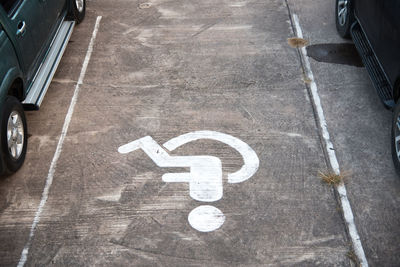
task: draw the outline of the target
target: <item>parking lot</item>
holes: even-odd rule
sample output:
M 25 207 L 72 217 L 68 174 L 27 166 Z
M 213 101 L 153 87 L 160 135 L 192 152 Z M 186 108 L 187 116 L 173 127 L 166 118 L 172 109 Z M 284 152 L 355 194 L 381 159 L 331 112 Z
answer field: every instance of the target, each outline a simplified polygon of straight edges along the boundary
M 310 82 L 315 82 L 340 170 L 345 176 L 347 195 L 366 261 L 372 266 L 396 266 L 400 261 L 400 180 L 394 171 L 390 151 L 391 112 L 384 109 L 364 68 L 350 65 L 319 62 L 307 56 L 315 79 L 311 81 L 305 77 L 306 68 L 300 51 L 289 46 L 287 39 L 298 35 L 293 17 L 297 17 L 305 39 L 312 45 L 347 43 L 336 34 L 334 19 L 334 1 L 289 0 L 205 1 L 172 0 L 126 1 L 90 0 L 88 4 L 85 21 L 76 28 L 40 110 L 27 112 L 29 143 L 25 164 L 15 175 L 0 180 L 0 265 L 136 266 L 356 266 L 357 256 L 337 190 L 321 181 L 318 172 L 330 172 L 331 164 L 318 117 L 318 108 L 311 95 Z M 196 173 L 194 166 L 200 161 L 216 165 L 208 174 L 223 180 L 221 184 L 205 181 L 216 193 L 204 193 L 182 175 L 162 176 L 171 173 Z M 204 223 L 189 216 L 196 208 L 210 205 L 222 213 Z M 140 138 L 139 149 L 133 145 L 118 148 Z M 249 175 L 234 179 L 233 174 L 240 170 Z M 174 147 L 174 137 L 179 137 L 182 142 Z M 198 174 L 206 171 L 206 167 L 200 164 Z

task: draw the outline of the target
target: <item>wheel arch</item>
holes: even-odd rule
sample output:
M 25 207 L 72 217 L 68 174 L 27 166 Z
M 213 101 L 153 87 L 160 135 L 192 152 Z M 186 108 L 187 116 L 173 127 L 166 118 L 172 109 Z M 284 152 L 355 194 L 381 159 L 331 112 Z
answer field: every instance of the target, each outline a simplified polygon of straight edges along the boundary
M 5 99 L 6 96 L 9 95 L 16 97 L 18 100 L 22 101 L 24 98 L 24 83 L 22 78 L 21 77 L 20 73 L 17 68 L 13 68 L 8 71 L 4 77 L 0 86 L 0 93 L 1 99 Z
M 7 95 L 16 97 L 18 100 L 22 102 L 23 100 L 23 82 L 21 78 L 16 78 L 9 88 Z

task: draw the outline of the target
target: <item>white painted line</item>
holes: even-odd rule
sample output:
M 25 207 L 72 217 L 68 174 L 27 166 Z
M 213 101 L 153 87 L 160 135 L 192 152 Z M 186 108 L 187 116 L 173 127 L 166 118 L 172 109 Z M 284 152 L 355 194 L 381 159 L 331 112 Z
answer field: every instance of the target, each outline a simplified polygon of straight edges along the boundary
M 328 130 L 327 125 L 317 87 L 307 55 L 306 47 L 300 48 L 302 58 L 307 76 L 311 81 L 310 86 L 312 98 L 317 112 L 319 125 L 321 129 L 323 138 L 325 142 L 326 149 L 329 159 L 330 164 L 334 172 L 338 175 L 340 174 L 340 170 L 335 151 L 332 143 L 330 140 L 330 136 Z M 344 218 L 351 238 L 354 250 L 360 262 L 361 266 L 367 267 L 368 263 L 363 249 L 361 241 L 357 231 L 351 206 L 347 196 L 345 185 L 342 183 L 336 187 L 340 197 L 340 201 L 342 206 Z M 298 16 L 294 13 L 292 16 L 296 32 L 298 38 L 303 38 L 303 35 Z
M 50 188 L 52 184 L 57 163 L 61 153 L 62 149 L 63 143 L 67 134 L 68 130 L 80 90 L 80 85 L 82 85 L 87 69 L 93 50 L 94 44 L 102 17 L 98 15 L 96 22 L 92 35 L 84 61 L 82 67 L 80 75 L 77 83 L 75 87 L 74 94 L 71 101 L 64 123 L 57 147 L 50 166 L 44 189 L 42 195 L 40 203 L 35 215 L 31 228 L 28 240 L 25 245 L 20 258 L 18 265 L 20 267 L 24 266 L 27 260 L 28 255 L 29 251 L 35 232 L 37 226 L 40 221 L 41 214 L 47 201 Z

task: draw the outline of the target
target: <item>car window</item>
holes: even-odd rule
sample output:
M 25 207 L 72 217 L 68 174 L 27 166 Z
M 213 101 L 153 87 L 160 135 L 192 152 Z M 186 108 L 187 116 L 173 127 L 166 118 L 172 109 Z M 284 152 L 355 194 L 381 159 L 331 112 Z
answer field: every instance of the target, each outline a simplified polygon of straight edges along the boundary
M 3 7 L 7 14 L 11 14 L 12 12 L 22 0 L 0 0 L 0 3 L 2 7 Z

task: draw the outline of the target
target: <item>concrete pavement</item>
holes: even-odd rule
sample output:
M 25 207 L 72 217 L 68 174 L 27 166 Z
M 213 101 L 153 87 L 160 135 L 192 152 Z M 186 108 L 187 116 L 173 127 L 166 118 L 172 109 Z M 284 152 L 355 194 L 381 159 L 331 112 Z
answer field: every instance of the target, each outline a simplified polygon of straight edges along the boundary
M 102 17 L 93 52 L 55 172 L 52 185 L 29 249 L 26 265 L 125 266 L 266 266 L 348 266 L 353 264 L 347 254 L 351 251 L 351 245 L 333 188 L 322 183 L 317 173 L 328 168 L 312 106 L 303 77 L 298 52 L 286 43 L 293 33 L 287 6 L 284 1 L 112 1 L 88 1 L 87 18 L 75 31 L 53 82 L 39 112 L 29 112 L 28 119 L 30 134 L 27 161 L 18 174 L 0 181 L 0 257 L 2 265 L 15 265 L 20 261 L 22 250 L 27 244 L 31 226 L 39 204 L 64 120 L 97 17 Z M 214 156 L 222 162 L 223 195 L 220 200 L 208 203 L 191 199 L 189 184 L 164 182 L 161 175 L 172 172 L 188 172 L 187 168 L 164 168 L 157 166 L 143 150 L 125 154 L 117 152 L 120 146 L 148 135 L 160 144 L 185 133 L 203 130 L 221 132 L 238 138 L 250 146 L 259 158 L 259 168 L 251 178 L 240 183 L 228 183 L 227 174 L 238 171 L 244 163 L 243 156 L 229 145 L 214 140 L 197 140 L 172 151 L 173 156 Z M 396 243 L 394 217 L 385 216 L 391 222 L 388 229 L 379 230 L 390 240 L 382 250 L 372 250 L 375 239 L 369 239 L 369 228 L 358 219 L 365 204 L 359 204 L 356 196 L 360 187 L 350 185 L 350 193 L 362 239 L 367 241 L 368 260 L 393 265 L 395 261 Z M 188 214 L 197 207 L 206 204 L 213 205 L 223 212 L 226 220 L 219 229 L 205 234 L 192 228 L 188 221 Z M 328 122 L 333 124 L 335 146 L 341 147 L 345 132 L 337 134 L 335 125 L 341 123 L 331 111 L 335 110 L 334 101 L 326 101 L 324 81 L 330 74 L 317 71 L 317 82 L 322 89 Z M 309 3 L 290 3 L 290 7 L 297 12 L 302 23 Z M 391 172 L 392 190 L 391 210 L 396 209 L 399 187 Z M 312 30 L 308 18 L 304 27 L 306 36 Z M 378 213 L 380 201 L 368 206 Z M 348 153 L 338 153 L 341 165 Z

